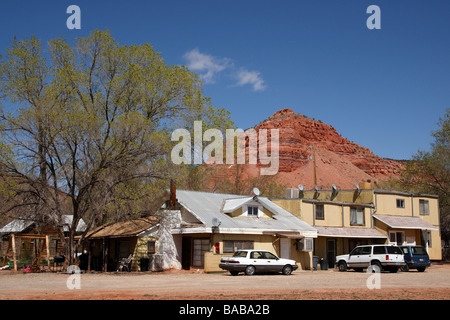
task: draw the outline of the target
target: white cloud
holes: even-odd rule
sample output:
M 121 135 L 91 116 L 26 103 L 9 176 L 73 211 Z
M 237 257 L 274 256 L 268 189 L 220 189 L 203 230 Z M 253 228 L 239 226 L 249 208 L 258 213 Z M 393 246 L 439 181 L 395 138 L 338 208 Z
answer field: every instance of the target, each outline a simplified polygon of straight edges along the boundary
M 262 91 L 266 89 L 266 86 L 262 77 L 261 76 L 260 72 L 254 71 L 250 71 L 242 68 L 238 71 L 237 76 L 237 86 L 243 86 L 247 84 L 249 84 L 253 86 L 253 90 L 256 91 Z
M 231 66 L 232 64 L 230 59 L 224 58 L 221 59 L 202 53 L 196 48 L 184 54 L 184 57 L 187 61 L 187 65 L 190 70 L 200 73 L 201 79 L 206 83 L 214 83 L 216 74 Z
M 266 89 L 266 86 L 260 72 L 256 71 L 250 71 L 244 68 L 237 69 L 234 64 L 232 59 L 226 58 L 219 58 L 201 52 L 196 48 L 185 53 L 183 57 L 187 61 L 187 65 L 190 70 L 198 73 L 202 81 L 208 84 L 215 83 L 216 75 L 225 70 L 226 69 L 230 69 L 228 76 L 236 81 L 235 86 L 240 86 L 251 85 L 254 91 L 262 91 Z

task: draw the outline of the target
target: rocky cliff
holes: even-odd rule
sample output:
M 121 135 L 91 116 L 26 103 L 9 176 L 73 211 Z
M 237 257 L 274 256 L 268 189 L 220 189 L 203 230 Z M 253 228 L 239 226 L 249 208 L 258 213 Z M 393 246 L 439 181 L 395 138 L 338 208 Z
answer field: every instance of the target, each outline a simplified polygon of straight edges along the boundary
M 331 126 L 299 114 L 295 114 L 291 109 L 284 109 L 277 112 L 266 120 L 254 127 L 256 131 L 263 129 L 279 129 L 279 172 L 276 177 L 277 180 L 291 187 L 297 187 L 299 183 L 310 189 L 314 186 L 314 170 L 316 174 L 316 182 L 319 187 L 331 189 L 332 183 L 341 188 L 353 188 L 355 183 L 366 181 L 377 182 L 398 175 L 402 166 L 401 162 L 382 158 L 374 154 L 367 148 L 362 147 L 344 138 Z

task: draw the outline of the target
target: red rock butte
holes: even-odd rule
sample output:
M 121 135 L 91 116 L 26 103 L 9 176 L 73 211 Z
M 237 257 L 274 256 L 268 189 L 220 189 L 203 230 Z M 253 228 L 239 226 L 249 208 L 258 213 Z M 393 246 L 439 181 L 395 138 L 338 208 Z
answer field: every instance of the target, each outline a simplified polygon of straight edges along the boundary
M 331 126 L 322 122 L 307 117 L 303 115 L 294 113 L 291 109 L 286 108 L 277 112 L 267 119 L 254 127 L 257 132 L 261 129 L 279 129 L 279 171 L 274 177 L 276 181 L 290 188 L 296 188 L 300 183 L 307 189 L 312 189 L 316 183 L 320 189 L 331 189 L 333 183 L 340 189 L 355 189 L 355 183 L 368 182 L 376 183 L 399 175 L 400 170 L 403 166 L 402 162 L 381 158 L 365 148 L 344 138 Z M 253 165 L 246 164 L 242 174 L 242 179 L 247 179 L 258 174 L 259 170 Z M 262 167 L 258 162 L 257 167 Z M 222 167 L 224 171 L 228 169 Z

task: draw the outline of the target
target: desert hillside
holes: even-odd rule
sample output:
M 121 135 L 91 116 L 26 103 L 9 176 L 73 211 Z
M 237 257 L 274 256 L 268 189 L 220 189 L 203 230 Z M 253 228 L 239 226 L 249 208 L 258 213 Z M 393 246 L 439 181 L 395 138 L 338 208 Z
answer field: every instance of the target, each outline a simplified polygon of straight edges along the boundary
M 261 129 L 279 129 L 279 171 L 273 178 L 279 183 L 289 187 L 297 187 L 300 183 L 307 189 L 312 189 L 314 185 L 314 174 L 316 178 L 316 183 L 320 189 L 331 189 L 332 183 L 341 189 L 349 189 L 354 188 L 355 184 L 370 180 L 373 184 L 399 175 L 402 166 L 402 162 L 382 158 L 374 154 L 367 148 L 363 147 L 344 138 L 331 126 L 322 122 L 307 117 L 303 115 L 294 113 L 291 109 L 284 109 L 277 112 L 267 119 L 254 127 L 257 132 Z M 237 173 L 240 181 L 257 178 L 261 163 L 257 165 L 242 164 L 239 169 L 229 165 L 222 165 L 215 168 L 215 181 L 231 178 Z

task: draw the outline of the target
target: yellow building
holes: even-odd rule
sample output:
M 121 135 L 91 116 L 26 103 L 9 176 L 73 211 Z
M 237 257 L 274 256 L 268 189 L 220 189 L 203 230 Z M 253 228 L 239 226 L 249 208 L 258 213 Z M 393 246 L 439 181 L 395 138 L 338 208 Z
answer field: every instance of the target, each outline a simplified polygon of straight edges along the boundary
M 179 212 L 178 222 L 171 231 L 177 252 L 177 255 L 183 269 L 196 268 L 201 268 L 208 272 L 224 271 L 218 267 L 222 256 L 230 256 L 238 249 L 250 249 L 269 250 L 280 257 L 296 260 L 300 270 L 312 268 L 313 258 L 312 252 L 313 246 L 313 239 L 317 237 L 317 230 L 310 225 L 265 197 L 227 194 L 181 190 L 171 190 L 173 204 L 167 203 L 162 209 L 168 212 Z
M 287 199 L 272 199 L 272 201 L 287 210 L 315 228 L 318 233 L 318 238 L 314 242 L 314 255 L 327 260 L 329 267 L 333 267 L 336 255 L 345 254 L 358 245 L 367 244 L 379 244 L 388 243 L 400 245 L 413 244 L 426 246 L 431 260 L 442 260 L 439 220 L 438 196 L 368 189 L 362 189 L 358 188 L 354 190 L 324 190 L 302 191 L 295 189 L 287 189 Z

